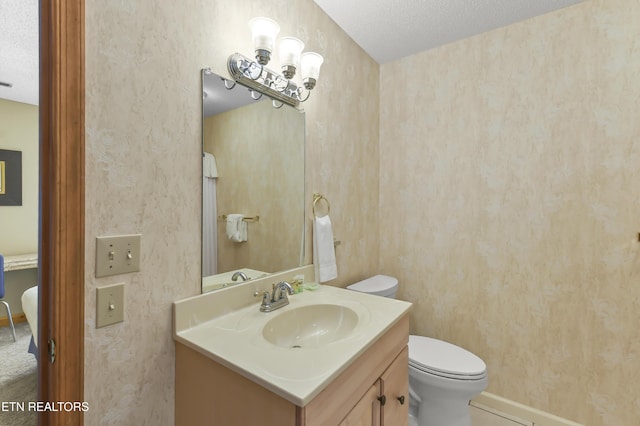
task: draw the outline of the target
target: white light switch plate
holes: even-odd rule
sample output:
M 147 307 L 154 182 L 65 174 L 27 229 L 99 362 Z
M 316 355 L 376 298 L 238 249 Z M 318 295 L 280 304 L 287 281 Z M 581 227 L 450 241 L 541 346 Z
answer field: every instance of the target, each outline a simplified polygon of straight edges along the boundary
M 96 328 L 98 328 L 124 321 L 124 306 L 125 302 L 124 283 L 120 283 L 113 285 L 102 287 L 96 289 Z
M 96 237 L 96 277 L 102 277 L 120 274 L 140 271 L 140 246 L 141 234 L 126 235 L 105 237 Z

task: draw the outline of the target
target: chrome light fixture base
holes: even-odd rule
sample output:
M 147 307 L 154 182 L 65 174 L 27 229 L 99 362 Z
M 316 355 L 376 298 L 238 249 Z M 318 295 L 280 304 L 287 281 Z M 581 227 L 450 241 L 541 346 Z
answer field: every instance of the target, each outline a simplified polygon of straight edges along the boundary
M 254 61 L 239 53 L 234 53 L 229 57 L 227 65 L 230 74 L 236 82 L 252 90 L 268 96 L 273 99 L 294 107 L 297 107 L 302 100 L 300 96 L 302 89 L 298 87 L 295 83 L 287 79 L 278 73 Z
M 263 65 L 267 65 L 270 60 L 270 56 L 271 52 L 269 50 L 263 49 L 258 49 L 255 51 L 256 55 L 256 59 L 259 64 Z
M 306 89 L 310 91 L 311 90 L 315 87 L 316 83 L 316 79 L 314 78 L 309 78 L 303 83 Z

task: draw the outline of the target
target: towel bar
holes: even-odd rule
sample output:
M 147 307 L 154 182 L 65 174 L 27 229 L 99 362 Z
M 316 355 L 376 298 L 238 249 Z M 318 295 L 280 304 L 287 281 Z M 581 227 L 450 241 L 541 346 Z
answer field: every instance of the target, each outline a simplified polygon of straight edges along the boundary
M 259 222 L 259 215 L 255 215 L 257 216 L 245 217 L 244 216 L 243 221 L 248 222 Z M 226 221 L 227 217 L 227 215 L 225 214 L 221 216 L 219 216 L 219 220 Z

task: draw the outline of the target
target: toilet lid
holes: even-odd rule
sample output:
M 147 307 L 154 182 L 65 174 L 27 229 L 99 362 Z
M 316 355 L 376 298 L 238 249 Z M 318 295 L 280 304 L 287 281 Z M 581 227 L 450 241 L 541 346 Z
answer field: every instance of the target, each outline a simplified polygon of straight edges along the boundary
M 377 275 L 348 286 L 346 287 L 350 290 L 379 295 L 385 295 L 397 289 L 398 285 L 398 281 L 396 278 L 384 275 Z
M 446 377 L 473 379 L 483 377 L 486 373 L 486 364 L 478 357 L 472 353 L 464 349 L 450 343 L 428 337 L 411 335 L 409 338 L 409 364 L 415 368 L 438 375 Z

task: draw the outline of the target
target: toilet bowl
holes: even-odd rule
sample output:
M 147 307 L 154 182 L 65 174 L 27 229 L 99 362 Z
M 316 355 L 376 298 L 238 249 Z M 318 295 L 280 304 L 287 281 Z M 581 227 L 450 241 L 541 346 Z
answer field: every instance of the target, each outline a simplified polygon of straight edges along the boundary
M 409 352 L 410 424 L 420 426 L 471 426 L 469 407 L 469 401 L 487 387 L 488 379 L 485 362 L 471 352 L 450 343 L 428 337 L 411 335 L 409 339 Z M 384 275 L 377 275 L 346 287 L 349 289 L 365 293 L 394 298 L 398 288 L 398 282 L 396 278 Z

